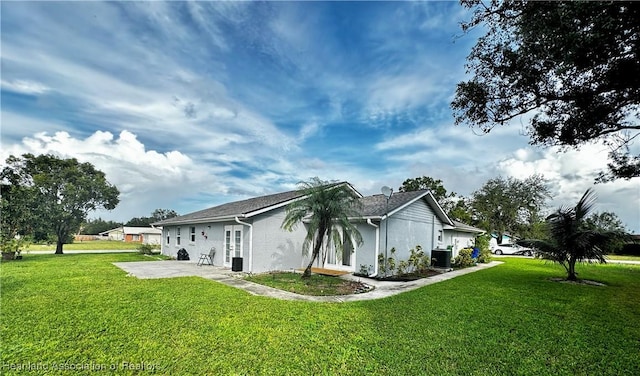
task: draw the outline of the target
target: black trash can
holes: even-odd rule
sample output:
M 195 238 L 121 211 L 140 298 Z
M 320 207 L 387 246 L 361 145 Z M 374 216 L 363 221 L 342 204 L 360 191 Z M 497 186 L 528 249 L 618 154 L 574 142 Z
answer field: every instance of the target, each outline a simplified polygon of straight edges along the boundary
M 452 252 L 449 250 L 439 250 L 437 249 L 432 251 L 432 258 L 434 267 L 447 268 L 451 268 L 451 260 Z
M 183 261 L 185 260 L 190 260 L 189 255 L 185 248 L 181 248 L 177 253 L 177 260 Z
M 243 267 L 243 258 L 241 257 L 233 257 L 232 260 L 232 266 L 231 270 L 235 272 L 242 271 Z

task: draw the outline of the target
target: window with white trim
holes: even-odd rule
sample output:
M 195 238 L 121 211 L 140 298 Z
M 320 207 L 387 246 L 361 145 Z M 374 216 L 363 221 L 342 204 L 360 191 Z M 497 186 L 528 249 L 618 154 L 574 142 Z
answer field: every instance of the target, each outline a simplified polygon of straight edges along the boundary
M 195 226 L 191 226 L 190 229 L 190 240 L 191 242 L 195 242 L 196 240 L 196 230 Z
M 176 229 L 176 245 L 180 245 L 181 237 L 181 229 L 182 228 L 178 227 Z

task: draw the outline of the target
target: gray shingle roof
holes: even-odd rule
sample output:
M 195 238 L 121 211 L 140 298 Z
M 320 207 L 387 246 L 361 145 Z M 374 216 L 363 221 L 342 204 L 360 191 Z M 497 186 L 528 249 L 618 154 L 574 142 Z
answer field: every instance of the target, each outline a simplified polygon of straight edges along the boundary
M 162 221 L 152 224 L 158 226 L 196 222 L 237 217 L 244 217 L 252 213 L 285 204 L 300 197 L 304 196 L 304 191 L 298 190 L 284 192 L 262 196 L 228 203 Z M 347 182 L 338 182 L 336 183 L 328 184 L 327 187 L 343 184 Z
M 287 204 L 291 201 L 304 196 L 304 191 L 296 190 L 258 197 L 224 204 L 203 210 L 172 218 L 153 224 L 159 226 L 199 222 L 204 222 L 212 220 L 216 220 L 229 219 L 235 217 L 246 217 L 254 213 Z M 382 217 L 387 213 L 386 202 L 386 197 L 381 194 L 359 198 L 362 204 L 362 210 L 360 216 L 369 218 Z M 426 189 L 421 191 L 401 192 L 396 192 L 390 197 L 388 211 L 391 213 L 396 210 L 418 198 L 423 196 L 429 201 L 433 200 Z M 435 210 L 442 221 L 447 221 L 446 215 L 440 210 Z M 347 182 L 339 182 L 331 185 L 345 184 Z M 434 206 L 435 201 L 429 203 Z
M 372 196 L 363 197 L 361 201 L 363 205 L 363 209 L 361 215 L 364 217 L 383 217 L 386 213 L 386 197 L 380 193 Z M 427 192 L 428 191 L 422 190 L 421 191 L 401 192 L 393 193 L 389 200 L 389 212 L 392 212 L 402 206 Z
M 250 213 L 290 201 L 303 196 L 303 191 L 296 190 L 269 195 L 238 201 L 228 203 L 169 219 L 155 223 L 153 224 L 159 226 L 181 223 L 187 223 L 193 221 L 212 220 L 222 218 L 229 218 L 239 216 L 244 216 Z
M 469 225 L 465 224 L 465 223 L 454 220 L 451 221 L 455 224 L 454 225 L 455 229 L 459 231 L 466 232 L 482 233 L 486 232 L 485 230 Z

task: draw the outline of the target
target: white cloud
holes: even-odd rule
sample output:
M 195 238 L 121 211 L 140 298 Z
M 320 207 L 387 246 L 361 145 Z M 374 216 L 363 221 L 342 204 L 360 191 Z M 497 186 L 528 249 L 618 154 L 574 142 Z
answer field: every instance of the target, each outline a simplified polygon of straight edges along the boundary
M 265 152 L 258 147 L 237 148 L 237 144 L 218 150 L 198 151 L 186 153 L 182 150 L 172 150 L 164 152 L 149 149 L 131 131 L 123 131 L 117 136 L 107 131 L 97 131 L 84 138 L 76 137 L 67 132 L 56 132 L 52 134 L 41 132 L 29 137 L 24 137 L 20 143 L 2 145 L 0 156 L 3 162 L 9 155 L 36 154 L 53 154 L 61 158 L 75 158 L 82 162 L 89 162 L 105 173 L 108 181 L 119 188 L 121 202 L 113 212 L 96 212 L 95 216 L 123 221 L 136 217 L 147 215 L 157 208 L 178 209 L 182 214 L 230 201 L 295 188 L 295 184 L 312 176 L 326 176 L 328 171 L 335 171 L 331 178 L 347 179 L 339 173 L 346 170 L 333 165 L 314 165 L 292 156 L 291 152 L 280 155 L 270 149 Z M 190 143 L 191 149 L 195 143 Z
M 296 140 L 276 127 L 271 121 L 242 103 L 231 98 L 224 85 L 212 78 L 190 70 L 176 61 L 174 56 L 168 54 L 169 50 L 143 49 L 135 43 L 129 43 L 128 37 L 120 32 L 115 35 L 122 41 L 117 48 L 100 48 L 100 43 L 86 38 L 74 36 L 73 51 L 54 50 L 50 47 L 40 49 L 28 44 L 17 44 L 14 39 L 3 40 L 3 62 L 25 72 L 37 72 L 43 83 L 15 80 L 3 82 L 3 86 L 33 91 L 54 90 L 64 101 L 73 103 L 73 113 L 81 118 L 99 119 L 100 127 L 116 132 L 126 129 L 159 142 L 169 143 L 169 147 L 189 143 L 194 150 L 222 149 L 254 144 L 279 152 L 297 149 Z M 181 28 L 166 16 L 169 12 L 161 5 L 149 5 L 150 15 L 157 23 L 176 29 Z M 54 34 L 67 35 L 56 26 L 50 25 Z M 109 61 L 109 70 L 104 70 L 101 61 Z M 74 58 L 81 50 L 82 60 Z M 182 30 L 178 36 L 187 38 Z M 52 131 L 43 127 L 37 131 Z M 134 60 L 142 64 L 130 64 Z M 14 128 L 15 124 L 3 124 Z M 93 54 L 98 49 L 102 52 Z
M 404 134 L 385 140 L 374 145 L 374 149 L 382 151 L 416 147 L 432 147 L 436 146 L 441 142 L 438 136 L 438 130 L 433 128 L 423 128 L 413 132 Z
M 553 198 L 549 203 L 550 209 L 576 203 L 587 188 L 593 187 L 599 197 L 596 211 L 614 211 L 635 233 L 640 233 L 640 178 L 593 185 L 596 176 L 607 167 L 609 149 L 601 143 L 587 144 L 578 150 L 572 149 L 563 152 L 557 147 L 542 149 L 526 145 L 528 140 L 521 128 L 515 125 L 495 128 L 489 135 L 477 136 L 469 129 L 445 124 L 438 126 L 421 128 L 412 132 L 388 138 L 373 146 L 391 163 L 377 183 L 398 186 L 407 178 L 425 175 L 441 179 L 447 189 L 463 195 L 469 195 L 480 187 L 489 179 L 497 176 L 512 177 L 523 179 L 534 174 L 541 174 L 548 179 Z
M 588 188 L 593 188 L 599 197 L 595 211 L 614 211 L 635 233 L 640 233 L 640 177 L 629 180 L 618 180 L 604 184 L 594 185 L 594 180 L 601 171 L 606 170 L 608 159 L 608 148 L 599 142 L 582 146 L 579 150 L 572 149 L 562 152 L 558 147 L 551 147 L 540 153 L 536 153 L 529 149 L 519 149 L 511 156 L 502 160 L 498 164 L 498 171 L 507 176 L 523 179 L 533 174 L 542 174 L 548 181 L 552 194 L 551 207 L 555 208 L 564 205 L 574 205 Z
M 121 202 L 112 215 L 125 220 L 135 216 L 148 215 L 154 208 L 166 206 L 162 203 L 174 202 L 184 196 L 187 191 L 183 187 L 211 187 L 216 175 L 226 172 L 226 168 L 216 168 L 207 165 L 207 174 L 203 173 L 196 162 L 186 155 L 176 150 L 163 153 L 146 149 L 133 133 L 124 130 L 117 138 L 109 132 L 98 131 L 84 139 L 74 138 L 66 132 L 57 132 L 52 136 L 42 132 L 31 137 L 25 137 L 22 143 L 2 148 L 2 161 L 11 154 L 20 155 L 25 153 L 40 154 L 53 154 L 61 158 L 75 158 L 82 162 L 92 163 L 96 168 L 104 172 L 108 181 L 118 187 L 121 193 Z M 148 209 L 148 213 L 140 211 L 141 207 Z M 195 192 L 200 190 L 195 188 Z
M 9 81 L 1 80 L 1 86 L 3 90 L 5 90 L 23 94 L 43 94 L 52 89 L 41 83 L 35 81 L 29 80 L 14 79 Z
M 449 103 L 456 83 L 464 76 L 463 61 L 474 38 L 461 39 L 451 44 L 463 8 L 451 3 L 389 3 L 365 12 L 344 13 L 359 22 L 358 28 L 343 28 L 326 9 L 341 4 L 201 2 L 179 3 L 148 2 L 119 4 L 85 2 L 62 4 L 15 2 L 3 7 L 2 60 L 2 90 L 43 96 L 30 105 L 3 102 L 1 154 L 27 152 L 38 153 L 51 152 L 96 164 L 123 191 L 123 200 L 115 214 L 120 221 L 147 214 L 157 207 L 179 208 L 182 213 L 233 200 L 287 189 L 310 177 L 351 181 L 363 194 L 378 193 L 381 185 L 399 186 L 405 178 L 427 175 L 442 179 L 448 189 L 467 195 L 498 173 L 518 175 L 540 170 L 558 181 L 557 191 L 581 193 L 580 181 L 592 182 L 592 173 L 575 167 L 582 157 L 554 159 L 554 155 L 531 148 L 517 125 L 494 129 L 489 136 L 477 137 L 470 129 L 451 126 Z M 619 204 L 617 197 L 630 191 L 618 184 L 601 186 L 601 203 Z M 363 127 L 362 135 L 339 139 L 329 131 L 344 126 L 352 130 Z M 386 139 L 375 143 L 379 134 L 364 133 L 379 126 Z M 73 25 L 62 21 L 73 19 Z
M 478 135 L 468 128 L 455 126 L 450 123 L 426 125 L 412 132 L 392 136 L 374 145 L 374 149 L 390 153 L 387 157 L 390 160 L 410 163 L 441 162 L 457 165 L 464 165 L 468 167 L 479 166 L 494 162 L 497 156 L 509 154 L 515 148 L 519 146 L 524 148 L 528 140 L 517 127 L 502 127 L 494 129 L 490 135 Z
M 434 74 L 430 76 L 423 71 L 412 74 L 408 74 L 389 76 L 381 76 L 371 83 L 369 90 L 369 98 L 370 106 L 374 108 L 379 108 L 383 111 L 388 110 L 401 110 L 427 104 L 435 98 L 441 98 L 447 95 L 447 90 L 443 90 L 442 83 L 437 81 L 438 76 Z
M 0 114 L 0 123 L 3 142 L 4 142 L 9 138 L 14 138 L 21 139 L 27 129 L 28 130 L 37 132 L 40 131 L 69 131 L 72 129 L 68 125 L 54 119 L 40 119 L 24 114 L 19 113 L 3 108 Z
M 303 141 L 314 135 L 319 132 L 320 128 L 320 126 L 317 121 L 313 121 L 307 123 L 302 126 L 299 132 L 298 140 Z

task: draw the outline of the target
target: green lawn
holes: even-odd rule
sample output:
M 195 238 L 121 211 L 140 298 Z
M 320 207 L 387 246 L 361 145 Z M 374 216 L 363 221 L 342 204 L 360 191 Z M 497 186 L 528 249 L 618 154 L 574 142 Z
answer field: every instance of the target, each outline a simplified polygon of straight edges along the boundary
M 78 241 L 71 244 L 65 244 L 63 247 L 63 251 L 68 250 L 133 250 L 137 249 L 138 243 L 129 243 L 121 241 L 105 240 L 95 240 L 93 241 L 84 241 L 82 242 Z M 50 250 L 55 251 L 56 247 L 56 244 L 49 245 L 31 244 L 27 249 L 27 251 L 46 251 Z
M 305 374 L 386 375 L 635 375 L 640 374 L 639 342 L 640 334 L 640 267 L 614 264 L 579 266 L 580 277 L 605 282 L 607 287 L 582 286 L 551 282 L 547 278 L 564 275 L 561 267 L 530 259 L 502 259 L 505 264 L 381 300 L 346 303 L 320 303 L 278 300 L 254 296 L 240 290 L 197 277 L 139 281 L 112 265 L 113 261 L 136 261 L 149 259 L 137 254 L 78 254 L 58 255 L 27 255 L 24 260 L 1 264 L 1 303 L 0 346 L 2 374 L 13 374 L 11 367 L 31 367 L 29 374 L 109 374 L 113 365 L 116 374 L 241 374 L 290 375 Z

